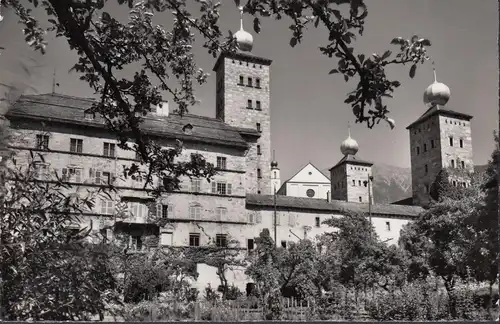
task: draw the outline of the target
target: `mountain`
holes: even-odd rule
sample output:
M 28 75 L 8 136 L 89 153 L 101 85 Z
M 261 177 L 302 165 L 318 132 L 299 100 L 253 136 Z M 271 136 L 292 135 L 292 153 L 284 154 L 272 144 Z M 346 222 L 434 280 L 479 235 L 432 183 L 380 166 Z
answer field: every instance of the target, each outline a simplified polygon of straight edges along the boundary
M 373 182 L 373 187 L 374 203 L 392 203 L 396 201 L 411 197 L 412 193 L 411 182 L 411 169 L 382 164 L 376 164 L 372 166 Z

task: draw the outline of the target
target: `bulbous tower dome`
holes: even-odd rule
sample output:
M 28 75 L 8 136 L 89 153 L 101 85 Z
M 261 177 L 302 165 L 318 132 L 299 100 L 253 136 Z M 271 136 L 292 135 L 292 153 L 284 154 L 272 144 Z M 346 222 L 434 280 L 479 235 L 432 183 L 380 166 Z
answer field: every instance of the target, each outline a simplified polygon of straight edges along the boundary
M 423 97 L 424 104 L 431 106 L 438 105 L 444 106 L 450 98 L 451 94 L 449 87 L 443 83 L 437 81 L 436 72 L 434 68 L 434 81 L 425 91 Z
M 340 147 L 341 153 L 344 155 L 354 155 L 358 152 L 359 148 L 357 141 L 352 138 L 351 139 L 350 128 L 349 126 L 349 133 L 348 138 L 343 141 Z
M 238 31 L 234 34 L 234 38 L 235 38 L 239 49 L 242 51 L 250 52 L 252 50 L 253 46 L 253 37 L 250 33 L 246 32 L 243 28 L 243 7 L 239 7 L 240 13 L 240 30 Z
M 271 162 L 271 167 L 273 168 L 277 168 L 278 166 L 278 162 L 274 160 Z

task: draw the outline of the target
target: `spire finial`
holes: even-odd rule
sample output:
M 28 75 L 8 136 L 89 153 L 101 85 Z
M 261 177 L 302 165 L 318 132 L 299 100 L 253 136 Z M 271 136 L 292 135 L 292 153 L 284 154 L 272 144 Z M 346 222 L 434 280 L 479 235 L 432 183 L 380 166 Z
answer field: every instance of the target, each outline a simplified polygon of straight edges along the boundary
M 432 64 L 433 68 L 434 80 L 434 82 L 437 82 L 437 76 L 435 67 L 435 63 L 433 60 Z
M 243 30 L 243 6 L 239 6 L 238 8 L 240 12 L 240 30 Z
M 275 160 L 275 150 L 273 150 L 273 160 Z
M 350 121 L 348 121 L 348 135 L 349 139 L 351 136 L 350 125 Z
M 53 75 L 52 91 L 52 95 L 53 94 L 55 93 L 56 79 L 56 69 L 54 66 Z

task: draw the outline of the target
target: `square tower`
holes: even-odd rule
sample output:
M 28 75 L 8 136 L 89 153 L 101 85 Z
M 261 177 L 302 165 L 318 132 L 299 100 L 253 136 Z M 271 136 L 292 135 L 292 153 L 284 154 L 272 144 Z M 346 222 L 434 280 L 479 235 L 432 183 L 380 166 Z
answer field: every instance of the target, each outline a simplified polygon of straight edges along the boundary
M 356 156 L 348 154 L 342 159 L 335 166 L 330 169 L 331 189 L 331 198 L 334 200 L 342 200 L 350 202 L 361 202 L 368 203 L 371 196 L 371 201 L 373 204 L 373 185 L 371 181 L 373 163 L 359 159 Z
M 231 126 L 244 129 L 253 129 L 260 133 L 260 138 L 248 136 L 249 149 L 246 153 L 246 186 L 249 193 L 271 194 L 271 162 L 270 87 L 270 66 L 273 61 L 240 51 L 232 54 L 222 54 L 218 59 L 213 69 L 216 73 L 216 118 Z
M 459 186 L 468 186 L 469 182 L 465 175 L 474 171 L 470 120 L 472 116 L 443 108 L 438 103 L 430 108 L 416 121 L 407 127 L 410 135 L 411 161 L 412 189 L 413 205 L 427 205 L 430 200 L 429 194 L 432 186 L 441 170 L 445 169 L 449 170 L 449 181 L 453 184 Z

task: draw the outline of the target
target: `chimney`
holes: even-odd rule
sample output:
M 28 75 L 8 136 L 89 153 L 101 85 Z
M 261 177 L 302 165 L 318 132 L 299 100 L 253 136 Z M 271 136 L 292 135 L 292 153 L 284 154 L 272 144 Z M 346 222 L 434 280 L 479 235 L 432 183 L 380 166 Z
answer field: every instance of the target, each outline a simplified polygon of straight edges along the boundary
M 169 106 L 168 101 L 164 101 L 157 105 L 157 109 L 156 111 L 157 115 L 162 116 L 168 116 L 169 114 Z

